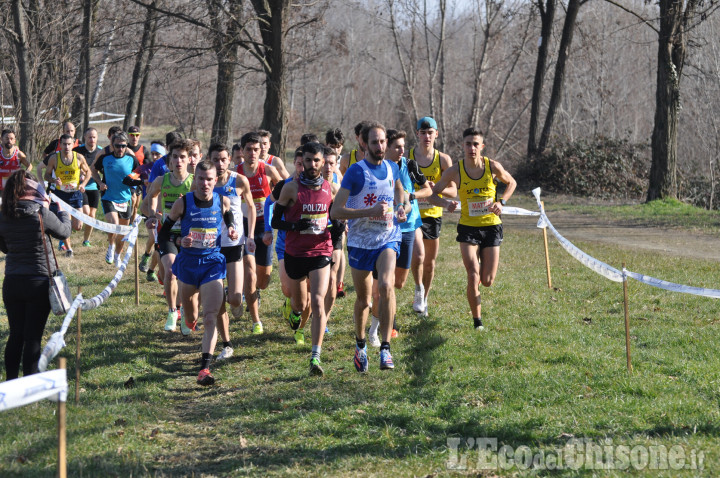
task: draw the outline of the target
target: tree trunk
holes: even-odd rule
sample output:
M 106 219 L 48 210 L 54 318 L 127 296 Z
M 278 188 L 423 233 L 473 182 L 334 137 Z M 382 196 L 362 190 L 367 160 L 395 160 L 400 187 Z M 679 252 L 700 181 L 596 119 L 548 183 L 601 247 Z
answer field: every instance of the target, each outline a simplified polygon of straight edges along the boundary
M 99 68 L 98 76 L 92 98 L 90 104 L 90 109 L 94 109 L 96 103 L 102 90 L 103 85 L 108 66 L 109 60 L 112 50 L 112 43 L 113 43 L 116 30 L 117 20 L 116 16 L 113 21 L 109 36 Z
M 211 137 L 211 142 L 219 142 L 225 144 L 231 139 L 232 131 L 233 104 L 235 88 L 235 77 L 236 65 L 238 58 L 238 45 L 234 44 L 226 46 L 223 50 L 217 52 L 218 62 L 217 87 L 215 101 L 215 109 Z
M 537 154 L 538 150 L 536 140 L 539 118 L 541 102 L 541 97 L 548 55 L 549 41 L 552 31 L 555 9 L 555 0 L 546 0 L 545 4 L 542 0 L 538 0 L 537 3 L 541 19 L 541 36 L 539 40 L 538 51 L 538 57 L 536 66 L 531 104 L 531 109 L 527 152 L 529 157 Z
M 287 82 L 284 52 L 284 39 L 288 21 L 290 4 L 290 0 L 253 0 L 253 6 L 259 18 L 260 33 L 265 51 L 265 62 L 264 66 L 266 77 L 266 95 L 264 103 L 263 116 L 260 128 L 268 130 L 272 134 L 273 140 L 274 153 L 284 160 L 287 141 L 288 115 Z
M 32 84 L 29 61 L 25 15 L 24 9 L 21 0 L 13 0 L 12 5 L 12 12 L 16 36 L 15 41 L 15 45 L 20 81 L 20 103 L 21 107 L 20 130 L 20 140 L 19 144 L 20 148 L 32 162 L 36 155 L 35 134 L 35 114 L 36 106 L 32 89 Z
M 688 19 L 693 16 L 696 6 L 696 0 L 688 0 L 683 12 L 683 0 L 660 0 L 660 25 L 658 47 L 658 56 L 655 117 L 651 143 L 652 158 L 647 201 L 677 196 L 677 131 L 680 106 L 680 83 L 687 45 L 686 29 Z
M 155 8 L 156 1 L 152 1 L 152 8 L 148 8 L 145 21 L 143 27 L 143 33 L 140 47 L 138 51 L 134 68 L 132 78 L 123 124 L 123 130 L 127 131 L 128 127 L 136 124 L 136 119 L 133 117 L 136 112 L 140 94 L 142 77 L 150 56 L 150 45 L 153 34 L 153 25 L 158 12 Z
M 547 113 L 537 150 L 538 153 L 542 153 L 545 149 L 547 145 L 557 109 L 561 101 L 566 65 L 573 36 L 576 21 L 579 10 L 585 0 L 569 0 L 562 33 L 553 81 L 553 86 Z
M 147 89 L 147 86 L 153 58 L 154 58 L 157 33 L 158 16 L 156 15 L 151 26 L 151 38 L 150 42 L 147 62 L 144 66 L 138 99 L 137 109 L 135 113 L 136 123 L 140 127 L 142 127 L 144 119 L 144 100 Z

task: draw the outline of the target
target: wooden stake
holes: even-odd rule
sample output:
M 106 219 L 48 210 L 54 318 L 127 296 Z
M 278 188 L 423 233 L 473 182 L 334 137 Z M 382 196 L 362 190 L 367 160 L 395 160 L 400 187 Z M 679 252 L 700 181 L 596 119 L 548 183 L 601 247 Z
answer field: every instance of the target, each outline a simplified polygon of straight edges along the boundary
M 543 234 L 544 244 L 546 264 L 547 276 L 548 288 L 552 289 L 552 283 L 550 265 L 547 232 L 547 227 L 542 227 Z M 541 203 L 544 211 L 544 200 Z
M 628 294 L 627 277 L 623 274 L 623 284 L 624 304 L 625 326 L 626 352 L 627 366 L 628 372 L 632 372 L 630 345 L 629 318 Z M 622 266 L 624 271 L 625 267 L 625 262 L 623 262 Z
M 67 478 L 67 464 L 66 453 L 67 449 L 66 444 L 66 402 L 58 400 L 58 470 L 57 474 L 58 478 Z M 59 369 L 66 369 L 66 359 L 62 357 L 59 360 Z
M 75 372 L 75 404 L 78 405 L 79 404 L 80 374 L 80 367 L 81 333 L 81 325 L 82 307 L 80 306 L 77 310 L 76 342 L 76 349 Z M 78 287 L 78 293 L 80 294 L 82 290 L 81 287 Z
M 135 267 L 134 266 L 135 272 L 135 306 L 139 305 L 139 270 L 138 247 L 140 239 L 138 234 L 135 245 L 134 249 Z

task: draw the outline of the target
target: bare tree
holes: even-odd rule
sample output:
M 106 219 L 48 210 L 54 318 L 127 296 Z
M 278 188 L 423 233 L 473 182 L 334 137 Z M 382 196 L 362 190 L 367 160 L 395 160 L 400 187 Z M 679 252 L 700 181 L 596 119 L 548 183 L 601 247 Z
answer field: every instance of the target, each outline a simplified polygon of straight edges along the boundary
M 31 78 L 28 49 L 28 41 L 25 10 L 21 0 L 12 0 L 12 9 L 15 32 L 15 46 L 18 65 L 21 112 L 20 122 L 20 148 L 24 151 L 28 158 L 34 158 L 36 153 L 35 123 L 36 101 Z
M 533 85 L 533 89 L 529 127 L 527 152 L 529 156 L 538 154 L 537 140 L 536 138 L 539 121 L 542 90 L 546 72 L 550 39 L 554 22 L 555 8 L 555 0 L 537 0 L 536 3 L 540 14 L 541 24 L 541 35 L 538 41 L 538 54 Z
M 149 70 L 152 53 L 151 45 L 154 41 L 157 27 L 157 11 L 156 6 L 157 2 L 153 0 L 150 7 L 147 9 L 145 21 L 143 27 L 142 38 L 137 52 L 125 113 L 125 117 L 123 123 L 123 129 L 127 130 L 129 126 L 138 124 L 140 117 L 135 118 L 140 100 L 141 86 L 145 72 Z

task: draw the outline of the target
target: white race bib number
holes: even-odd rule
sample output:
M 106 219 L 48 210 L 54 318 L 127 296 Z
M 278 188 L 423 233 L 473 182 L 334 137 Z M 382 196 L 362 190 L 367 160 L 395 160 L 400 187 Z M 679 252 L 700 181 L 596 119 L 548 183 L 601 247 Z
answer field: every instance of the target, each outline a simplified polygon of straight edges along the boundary
M 117 212 L 121 212 L 123 213 L 127 211 L 128 209 L 128 204 L 127 202 L 123 203 L 118 203 L 114 202 L 112 203 L 114 208 Z
M 266 198 L 253 198 L 254 203 L 256 212 L 256 217 L 264 217 L 264 206 Z
M 393 225 L 393 211 L 392 206 L 388 205 L 384 205 L 384 212 L 382 216 L 372 217 L 369 218 L 369 223 L 382 229 L 387 230 L 392 229 Z
M 299 232 L 302 234 L 308 234 L 319 235 L 323 233 L 327 227 L 327 222 L 328 217 L 326 213 L 324 214 L 302 214 L 300 219 L 309 219 L 312 225 L 311 227 Z
M 419 210 L 426 210 L 430 209 L 434 207 L 433 205 L 429 203 L 428 198 L 418 198 L 416 199 L 418 206 Z
M 473 198 L 468 200 L 468 210 L 469 216 L 474 217 L 484 216 L 490 214 L 489 208 L 493 203 L 493 198 Z
M 192 240 L 192 247 L 204 249 L 211 248 L 216 246 L 218 232 L 216 228 L 190 228 L 189 234 Z

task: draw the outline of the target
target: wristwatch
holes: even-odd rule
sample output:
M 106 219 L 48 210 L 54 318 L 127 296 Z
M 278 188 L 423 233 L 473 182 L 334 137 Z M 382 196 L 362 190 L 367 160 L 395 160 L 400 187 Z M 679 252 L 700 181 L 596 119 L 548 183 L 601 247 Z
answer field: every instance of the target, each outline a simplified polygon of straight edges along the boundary
M 499 201 L 503 207 L 504 206 L 506 205 L 506 200 L 505 200 L 501 198 Z

